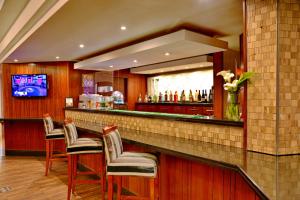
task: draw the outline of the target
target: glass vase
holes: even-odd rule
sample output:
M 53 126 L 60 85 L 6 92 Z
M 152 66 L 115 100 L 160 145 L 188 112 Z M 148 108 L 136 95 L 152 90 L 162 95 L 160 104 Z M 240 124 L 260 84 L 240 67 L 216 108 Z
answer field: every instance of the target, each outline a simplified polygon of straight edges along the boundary
M 239 103 L 238 102 L 238 92 L 228 92 L 227 105 L 225 113 L 226 117 L 226 119 L 234 121 L 240 121 Z

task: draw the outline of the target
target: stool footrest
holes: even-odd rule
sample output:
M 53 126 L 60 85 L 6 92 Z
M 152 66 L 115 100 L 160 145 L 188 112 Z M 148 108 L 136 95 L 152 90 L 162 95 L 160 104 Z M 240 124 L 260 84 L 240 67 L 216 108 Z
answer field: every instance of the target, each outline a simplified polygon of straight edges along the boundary
M 124 200 L 150 200 L 150 198 L 149 197 L 145 197 L 133 196 L 129 196 L 121 195 L 121 198 L 119 199 Z
M 56 153 L 58 154 L 54 154 L 51 156 L 55 158 L 58 157 L 67 157 L 67 154 L 61 153 Z
M 77 172 L 77 175 L 99 175 L 95 172 L 91 171 L 86 171 L 82 172 Z
M 101 182 L 101 180 L 81 180 L 75 179 L 77 180 L 73 180 L 73 184 L 75 185 L 82 184 L 100 184 Z

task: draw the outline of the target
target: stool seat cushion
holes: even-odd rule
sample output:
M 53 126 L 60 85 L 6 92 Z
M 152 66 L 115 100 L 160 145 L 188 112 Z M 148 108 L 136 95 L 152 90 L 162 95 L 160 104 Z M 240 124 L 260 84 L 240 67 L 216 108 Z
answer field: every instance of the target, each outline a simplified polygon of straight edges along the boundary
M 67 146 L 67 153 L 70 154 L 76 154 L 93 153 L 99 153 L 103 152 L 103 146 L 102 141 L 98 138 L 78 138 L 76 141 Z
M 48 132 L 48 134 L 46 134 L 46 139 L 64 139 L 65 135 L 64 137 L 64 129 L 53 129 L 53 130 Z
M 109 175 L 130 176 L 138 176 L 151 177 L 155 177 L 157 172 L 157 160 L 155 156 L 151 154 L 145 153 L 127 152 L 123 152 L 119 157 L 111 161 L 107 166 L 107 174 Z
M 132 152 L 124 152 L 119 156 L 122 157 L 144 157 L 149 158 L 156 161 L 157 163 L 157 157 L 155 155 L 148 153 Z

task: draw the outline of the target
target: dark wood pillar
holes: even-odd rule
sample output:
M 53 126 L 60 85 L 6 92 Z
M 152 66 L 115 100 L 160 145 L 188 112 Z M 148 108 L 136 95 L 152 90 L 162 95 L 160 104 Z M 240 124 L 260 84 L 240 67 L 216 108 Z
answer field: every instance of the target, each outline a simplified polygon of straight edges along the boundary
M 223 52 L 218 52 L 213 54 L 213 71 L 214 95 L 213 100 L 214 116 L 217 118 L 222 119 L 223 117 L 223 77 L 221 76 L 217 76 L 217 73 L 223 70 Z

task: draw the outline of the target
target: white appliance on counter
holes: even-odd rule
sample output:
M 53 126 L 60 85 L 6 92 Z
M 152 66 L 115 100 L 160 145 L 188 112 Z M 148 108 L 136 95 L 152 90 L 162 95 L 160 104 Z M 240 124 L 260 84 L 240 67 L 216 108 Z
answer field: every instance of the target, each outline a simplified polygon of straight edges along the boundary
M 82 109 L 112 109 L 113 102 L 113 98 L 110 96 L 104 96 L 97 94 L 83 94 L 79 96 L 79 102 L 78 107 Z

